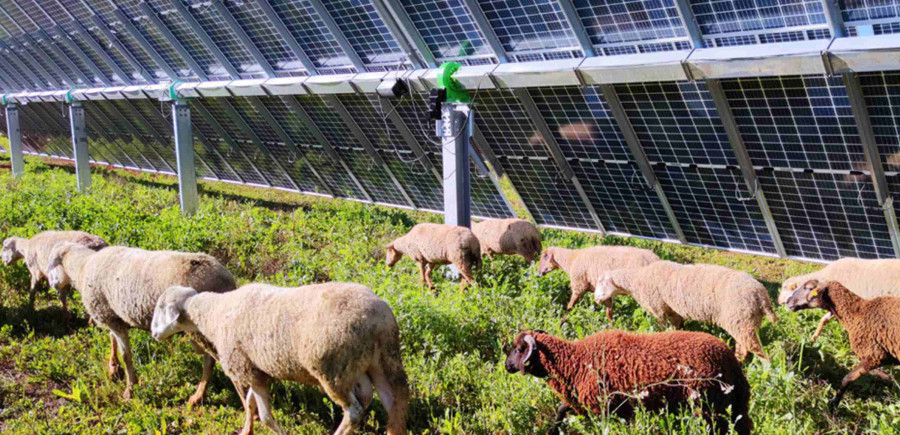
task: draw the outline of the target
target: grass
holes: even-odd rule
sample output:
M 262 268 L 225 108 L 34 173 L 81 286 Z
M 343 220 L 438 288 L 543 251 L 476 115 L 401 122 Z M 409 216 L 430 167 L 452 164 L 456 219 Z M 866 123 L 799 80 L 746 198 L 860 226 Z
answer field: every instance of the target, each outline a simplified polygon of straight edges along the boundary
M 351 281 L 365 284 L 390 303 L 401 327 L 404 363 L 413 388 L 408 427 L 414 433 L 542 433 L 549 429 L 557 402 L 543 380 L 505 373 L 503 348 L 521 329 L 541 329 L 573 340 L 607 328 L 660 332 L 663 328 L 629 298 L 618 298 L 612 325 L 586 296 L 571 313 L 567 324 L 559 325 L 568 296 L 568 279 L 559 271 L 542 278 L 519 258 L 500 257 L 485 260 L 476 288 L 461 293 L 456 282 L 436 277 L 437 290 L 429 292 L 418 283 L 416 266 L 407 258 L 390 271 L 383 264 L 382 246 L 420 221 L 440 221 L 440 216 L 233 185 L 202 183 L 201 210 L 190 220 L 180 216 L 175 181 L 170 177 L 95 168 L 91 195 L 78 195 L 71 170 L 28 159 L 26 176 L 13 181 L 7 168 L 0 170 L 0 236 L 28 236 L 48 229 L 80 229 L 99 235 L 114 243 L 145 248 L 211 252 L 243 282 L 259 281 L 288 286 L 327 281 Z M 183 338 L 159 344 L 141 330 L 131 334 L 140 382 L 130 403 L 118 399 L 124 385 L 106 379 L 103 362 L 109 346 L 106 332 L 90 325 L 77 295 L 71 304 L 76 317 L 73 333 L 65 330 L 54 291 L 41 292 L 35 310 L 27 308 L 28 273 L 23 265 L 0 267 L 0 432 L 13 434 L 58 433 L 232 433 L 243 425 L 241 404 L 224 374 L 218 369 L 204 404 L 190 410 L 184 405 L 200 375 L 200 362 Z M 835 419 L 826 415 L 826 403 L 842 377 L 856 362 L 839 322 L 831 322 L 816 345 L 807 341 L 821 312 L 790 313 L 779 306 L 777 324 L 764 323 L 760 333 L 771 363 L 754 360 L 744 365 L 753 390 L 751 413 L 758 433 L 900 433 L 900 389 L 865 376 L 852 388 Z M 714 263 L 747 271 L 766 284 L 773 298 L 783 278 L 816 269 L 817 265 L 664 243 L 542 229 L 545 246 L 583 247 L 598 244 L 626 244 L 652 249 L 663 258 L 685 263 Z M 342 413 L 318 389 L 280 382 L 273 387 L 276 419 L 291 432 L 317 434 L 333 430 Z M 675 416 L 641 412 L 630 425 L 613 418 L 570 418 L 563 429 L 571 433 L 705 433 L 703 422 L 688 411 Z M 366 419 L 364 432 L 382 432 L 386 414 L 376 400 Z M 710 332 L 734 344 L 721 329 L 688 321 L 686 329 Z

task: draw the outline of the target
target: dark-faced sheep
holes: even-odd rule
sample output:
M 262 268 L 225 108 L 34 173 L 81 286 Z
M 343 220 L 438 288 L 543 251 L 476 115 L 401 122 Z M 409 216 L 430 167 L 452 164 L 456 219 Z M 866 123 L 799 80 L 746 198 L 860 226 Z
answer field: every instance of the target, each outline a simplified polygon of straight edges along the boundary
M 656 254 L 649 250 L 624 246 L 597 246 L 581 249 L 567 249 L 559 247 L 550 247 L 543 251 L 538 267 L 538 274 L 542 276 L 554 270 L 561 269 L 567 273 L 570 279 L 571 295 L 566 308 L 570 311 L 581 297 L 588 292 L 593 292 L 598 279 L 601 274 L 611 270 L 641 267 L 660 260 Z M 607 319 L 612 320 L 612 300 L 606 306 Z
M 237 288 L 236 283 L 231 273 L 214 258 L 208 255 L 165 251 L 153 251 L 117 246 L 109 247 L 96 252 L 81 245 L 66 243 L 54 248 L 49 258 L 48 279 L 54 288 L 61 289 L 70 285 L 80 292 L 85 309 L 95 323 L 110 330 L 111 348 L 108 370 L 111 377 L 117 377 L 120 369 L 117 352 L 121 352 L 125 365 L 126 385 L 122 398 L 130 399 L 137 377 L 133 363 L 129 335 L 129 329 L 150 330 L 154 309 L 159 296 L 168 288 L 174 285 L 190 286 L 204 292 L 226 292 Z M 203 374 L 196 392 L 189 400 L 189 404 L 195 404 L 203 398 L 215 362 L 212 355 L 204 354 Z M 195 349 L 200 349 L 200 344 L 195 342 Z
M 839 282 L 810 280 L 797 288 L 787 300 L 786 305 L 791 311 L 796 311 L 814 308 L 824 309 L 835 317 L 848 333 L 852 350 L 860 361 L 843 379 L 835 396 L 829 403 L 829 409 L 834 412 L 850 384 L 869 372 L 884 380 L 891 381 L 891 377 L 880 371 L 874 371 L 880 366 L 897 364 L 900 357 L 900 297 L 880 297 L 869 300 L 864 299 L 850 291 Z
M 11 237 L 4 240 L 0 255 L 4 264 L 9 265 L 19 260 L 23 260 L 31 276 L 29 304 L 33 307 L 39 285 L 46 277 L 49 256 L 53 248 L 62 243 L 73 243 L 82 245 L 96 251 L 108 246 L 107 242 L 101 238 L 82 231 L 47 231 L 36 234 L 29 239 Z M 58 292 L 64 315 L 68 318 L 69 314 L 67 305 L 68 291 L 65 289 Z
M 865 299 L 869 299 L 885 296 L 900 297 L 900 260 L 894 259 L 872 259 L 842 258 L 817 271 L 802 275 L 788 278 L 783 282 L 778 299 L 778 304 L 784 304 L 799 286 L 813 279 L 820 281 L 835 281 L 839 282 L 855 294 Z M 824 327 L 832 318 L 831 313 L 826 313 L 821 319 L 811 339 L 813 343 L 820 335 Z
M 720 266 L 703 264 L 685 265 L 667 261 L 658 261 L 647 266 L 631 269 L 623 269 L 607 272 L 599 278 L 594 297 L 598 303 L 607 302 L 617 295 L 630 294 L 643 308 L 662 321 L 666 321 L 680 329 L 684 320 L 694 320 L 715 324 L 726 330 L 736 341 L 737 358 L 743 362 L 749 350 L 766 360 L 757 333 L 764 316 L 772 322 L 777 320 L 765 287 L 747 273 Z
M 388 413 L 387 433 L 393 435 L 405 434 L 409 395 L 407 378 L 401 361 L 399 329 L 390 306 L 365 286 L 348 283 L 328 283 L 294 288 L 281 288 L 263 284 L 250 284 L 225 294 L 199 293 L 186 287 L 172 287 L 159 299 L 154 316 L 152 331 L 155 338 L 161 341 L 180 331 L 197 332 L 213 344 L 223 369 L 236 385 L 249 385 L 250 389 L 244 401 L 246 420 L 242 434 L 252 433 L 254 413 L 258 410 L 260 421 L 276 432 L 282 433 L 271 413 L 271 399 L 268 386 L 272 380 L 287 380 L 319 387 L 344 410 L 344 417 L 336 433 L 349 434 L 360 423 L 373 398 L 373 386 Z
M 539 231 L 532 223 L 522 219 L 512 218 L 510 219 L 488 219 L 472 224 L 472 230 L 479 241 L 482 255 L 490 256 L 498 254 L 507 255 L 519 255 L 530 263 L 536 260 L 542 249 L 541 236 Z
M 637 405 L 653 411 L 670 409 L 699 400 L 707 420 L 718 433 L 727 433 L 729 424 L 725 417 L 731 407 L 731 419 L 738 434 L 750 434 L 752 422 L 748 414 L 750 387 L 733 353 L 724 342 L 708 334 L 695 332 L 633 333 L 611 330 L 597 333 L 578 341 L 572 342 L 538 331 L 521 332 L 515 340 L 506 360 L 506 370 L 511 373 L 519 372 L 545 379 L 562 402 L 556 418 L 562 419 L 570 408 L 580 413 L 609 413 L 630 420 Z
M 458 268 L 462 276 L 461 288 L 465 289 L 467 283 L 475 285 L 472 268 L 481 266 L 481 250 L 479 241 L 475 235 L 470 229 L 465 227 L 437 224 L 417 224 L 407 234 L 396 239 L 386 246 L 386 266 L 393 267 L 405 254 L 417 262 L 422 283 L 433 289 L 434 285 L 431 279 L 431 275 L 436 265 L 453 264 Z

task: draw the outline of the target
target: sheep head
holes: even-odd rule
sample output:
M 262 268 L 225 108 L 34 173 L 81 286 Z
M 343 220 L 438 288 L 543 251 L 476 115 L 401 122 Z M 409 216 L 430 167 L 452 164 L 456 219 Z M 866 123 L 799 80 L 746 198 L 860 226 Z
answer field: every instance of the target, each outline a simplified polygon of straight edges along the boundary
M 521 332 L 514 341 L 511 348 L 508 352 L 505 367 L 508 373 L 516 373 L 529 374 L 541 378 L 545 377 L 549 374 L 543 367 L 539 357 L 540 351 L 539 346 L 533 332 Z
M 778 303 L 783 305 L 787 303 L 788 300 L 797 288 L 804 282 L 802 277 L 792 277 L 787 279 L 782 283 L 781 290 L 778 297 Z
M 785 303 L 790 310 L 795 312 L 801 310 L 813 308 L 822 308 L 825 304 L 824 299 L 827 295 L 829 282 L 821 282 L 817 280 L 809 280 L 794 291 Z
M 151 333 L 154 339 L 161 341 L 165 340 L 177 333 L 183 331 L 196 332 L 197 328 L 185 315 L 186 305 L 189 299 L 197 295 L 197 291 L 188 287 L 174 286 L 169 288 L 160 297 L 157 302 L 154 312 L 151 325 Z
M 385 249 L 386 254 L 385 259 L 387 267 L 391 268 L 401 259 L 403 254 L 396 250 L 393 243 L 390 243 Z
M 0 257 L 5 265 L 9 265 L 23 258 L 22 252 L 18 249 L 17 245 L 19 241 L 24 240 L 17 237 L 10 237 L 5 239 L 2 246 L 2 250 L 0 250 Z
M 548 273 L 552 271 L 560 268 L 554 257 L 554 252 L 552 248 L 547 248 L 542 252 L 538 266 L 538 275 L 543 276 Z
M 610 272 L 601 274 L 596 284 L 595 283 L 594 298 L 596 303 L 602 303 L 616 296 L 621 295 L 628 294 L 628 291 L 620 286 L 615 282 L 614 278 Z
M 47 277 L 48 282 L 51 287 L 57 290 L 61 290 L 69 286 L 71 280 L 63 265 L 64 258 L 74 249 L 81 247 L 81 245 L 70 243 L 63 243 L 54 247 L 51 251 L 48 261 L 47 269 L 45 273 Z

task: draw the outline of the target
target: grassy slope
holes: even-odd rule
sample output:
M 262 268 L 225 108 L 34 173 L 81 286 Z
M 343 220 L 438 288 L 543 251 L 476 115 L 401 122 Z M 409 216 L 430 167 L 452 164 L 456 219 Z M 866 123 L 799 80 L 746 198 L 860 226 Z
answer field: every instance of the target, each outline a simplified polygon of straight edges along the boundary
M 662 328 L 628 297 L 616 301 L 616 322 L 611 326 L 587 297 L 572 312 L 566 325 L 559 324 L 568 295 L 568 279 L 559 271 L 541 279 L 519 258 L 488 259 L 477 277 L 481 285 L 464 294 L 454 282 L 438 278 L 436 293 L 420 288 L 414 263 L 406 259 L 391 271 L 383 266 L 381 247 L 419 221 L 439 221 L 438 216 L 237 186 L 204 183 L 200 212 L 191 220 L 180 217 L 173 179 L 115 171 L 95 170 L 93 195 L 75 195 L 75 180 L 68 169 L 51 168 L 31 159 L 25 179 L 13 182 L 7 170 L 0 170 L 0 235 L 29 235 L 46 229 L 80 229 L 100 235 L 113 243 L 149 248 L 208 252 L 220 258 L 242 282 L 263 281 L 284 286 L 331 280 L 356 281 L 370 286 L 391 304 L 401 327 L 404 359 L 413 390 L 409 421 L 413 433 L 435 431 L 453 433 L 528 433 L 546 430 L 557 402 L 545 384 L 533 378 L 507 374 L 503 368 L 503 346 L 522 328 L 537 328 L 575 339 L 607 327 L 656 332 Z M 183 338 L 160 345 L 143 332 L 132 333 L 140 385 L 132 402 L 122 403 L 118 397 L 123 385 L 106 380 L 102 362 L 108 350 L 107 334 L 89 325 L 76 295 L 74 333 L 65 333 L 54 292 L 42 292 L 35 312 L 25 308 L 28 273 L 22 265 L 0 268 L 0 433 L 109 433 L 113 432 L 226 433 L 240 428 L 243 412 L 227 378 L 218 370 L 204 406 L 193 409 L 183 407 L 199 376 L 200 362 Z M 744 366 L 753 388 L 752 414 L 758 433 L 807 433 L 894 432 L 900 429 L 898 389 L 864 377 L 850 392 L 836 421 L 825 416 L 825 405 L 837 382 L 855 362 L 844 331 L 833 321 L 816 345 L 806 343 L 820 312 L 792 314 L 778 307 L 779 324 L 764 324 L 760 335 L 772 359 L 771 365 L 755 360 Z M 748 271 L 767 285 L 773 297 L 782 278 L 814 269 L 815 265 L 662 243 L 544 230 L 545 246 L 577 247 L 598 244 L 629 244 L 652 249 L 665 260 L 714 263 Z M 340 417 L 340 411 L 317 389 L 282 383 L 274 385 L 276 416 L 286 429 L 303 433 L 325 433 Z M 567 427 L 574 432 L 646 433 L 653 432 L 703 433 L 703 424 L 688 415 L 662 417 L 643 413 L 630 426 L 614 419 L 570 419 Z M 366 421 L 366 432 L 380 432 L 386 415 L 377 403 Z M 687 329 L 707 331 L 728 340 L 723 331 L 689 321 Z M 53 394 L 54 388 L 71 397 Z

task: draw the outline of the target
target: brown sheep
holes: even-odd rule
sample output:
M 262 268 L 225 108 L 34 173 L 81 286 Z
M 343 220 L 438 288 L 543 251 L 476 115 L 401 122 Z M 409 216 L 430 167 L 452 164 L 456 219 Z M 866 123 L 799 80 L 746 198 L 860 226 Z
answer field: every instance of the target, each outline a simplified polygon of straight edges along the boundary
M 581 249 L 567 249 L 559 247 L 546 248 L 543 252 L 538 267 L 538 275 L 542 276 L 556 269 L 563 269 L 570 277 L 571 296 L 566 308 L 570 311 L 581 297 L 588 292 L 593 292 L 598 278 L 604 272 L 617 269 L 625 269 L 641 267 L 660 260 L 656 254 L 649 250 L 625 246 L 597 246 Z M 612 300 L 606 304 L 606 314 L 608 319 L 612 321 Z
M 520 255 L 529 263 L 534 262 L 542 249 L 540 232 L 532 223 L 522 219 L 513 218 L 509 219 L 489 219 L 473 224 L 472 229 L 479 241 L 482 255 L 492 256 L 496 254 L 511 255 Z
M 107 242 L 101 238 L 82 231 L 45 231 L 35 235 L 29 239 L 11 237 L 4 240 L 0 255 L 4 264 L 9 265 L 23 258 L 31 277 L 29 304 L 33 307 L 39 283 L 46 278 L 46 273 L 50 252 L 57 245 L 63 243 L 74 243 L 82 245 L 96 251 L 108 246 Z M 64 314 L 68 320 L 69 314 L 67 304 L 68 290 L 64 289 L 58 292 Z
M 431 276 L 435 265 L 452 264 L 458 268 L 462 275 L 461 289 L 466 289 L 466 283 L 475 284 L 472 274 L 472 268 L 481 266 L 481 250 L 479 241 L 472 231 L 466 227 L 427 223 L 415 225 L 407 234 L 396 239 L 386 246 L 386 264 L 389 268 L 394 266 L 405 254 L 418 263 L 421 281 L 430 288 L 434 288 Z
M 572 408 L 579 413 L 610 413 L 626 419 L 633 418 L 635 406 L 641 406 L 652 411 L 663 410 L 703 399 L 704 417 L 718 433 L 728 433 L 727 408 L 731 405 L 732 421 L 738 434 L 749 434 L 752 428 L 749 410 L 750 387 L 734 354 L 724 342 L 708 334 L 695 332 L 635 333 L 613 330 L 597 333 L 578 341 L 572 342 L 538 331 L 521 332 L 515 340 L 506 360 L 506 370 L 510 373 L 518 372 L 545 379 L 562 402 L 557 414 L 557 422 Z
M 834 413 L 849 385 L 863 375 L 870 373 L 886 381 L 893 381 L 888 375 L 876 369 L 884 365 L 897 365 L 900 355 L 900 297 L 880 297 L 869 300 L 864 299 L 849 290 L 837 281 L 826 281 L 810 280 L 795 290 L 786 302 L 786 306 L 794 312 L 805 309 L 818 308 L 826 310 L 835 317 L 848 333 L 852 350 L 861 362 L 841 380 L 841 385 L 835 396 L 829 403 L 829 410 Z

